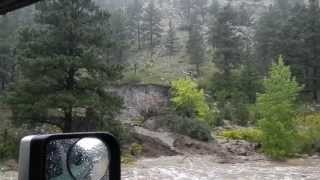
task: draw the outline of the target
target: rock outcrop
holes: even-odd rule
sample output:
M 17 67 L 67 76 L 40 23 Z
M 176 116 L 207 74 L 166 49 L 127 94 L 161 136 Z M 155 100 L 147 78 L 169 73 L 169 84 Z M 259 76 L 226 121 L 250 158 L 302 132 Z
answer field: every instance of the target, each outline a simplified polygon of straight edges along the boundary
M 111 90 L 124 99 L 124 108 L 121 113 L 117 118 L 123 122 L 128 123 L 132 120 L 137 119 L 147 119 L 151 116 L 155 115 L 163 110 L 167 108 L 170 102 L 170 87 L 166 86 L 147 84 L 149 85 L 124 85 L 112 88 L 114 89 Z

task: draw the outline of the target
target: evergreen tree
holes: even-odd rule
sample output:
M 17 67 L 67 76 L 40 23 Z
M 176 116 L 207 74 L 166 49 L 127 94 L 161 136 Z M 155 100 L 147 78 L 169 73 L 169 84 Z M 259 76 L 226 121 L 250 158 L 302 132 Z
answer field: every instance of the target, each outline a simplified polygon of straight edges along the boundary
M 206 20 L 206 16 L 208 11 L 208 0 L 195 0 L 194 3 L 197 14 L 199 14 L 201 16 L 202 24 L 204 24 Z
M 259 61 L 259 70 L 265 74 L 266 74 L 268 70 L 272 63 L 276 60 L 278 55 L 285 53 L 281 51 L 283 51 L 284 43 L 284 39 L 287 39 L 285 34 L 282 32 L 282 28 L 285 24 L 287 20 L 286 16 L 285 16 L 276 8 L 273 7 L 261 17 L 257 23 L 255 35 L 254 40 L 255 38 L 255 45 L 256 51 L 257 61 Z
M 320 24 L 318 20 L 320 17 L 320 9 L 317 3 L 311 3 L 314 1 L 310 1 L 310 5 L 302 5 L 298 4 L 285 14 L 280 12 L 279 8 L 272 8 L 269 13 L 263 16 L 258 23 L 258 28 L 255 35 L 257 41 L 256 46 L 257 57 L 263 59 L 260 63 L 264 67 L 261 69 L 267 69 L 278 54 L 283 54 L 286 59 L 286 63 L 292 67 L 292 70 L 299 82 L 303 82 L 305 84 L 305 88 L 304 92 L 307 98 L 316 102 L 319 101 L 318 93 L 320 76 L 318 75 L 320 42 Z
M 275 0 L 274 3 L 275 3 L 275 7 L 281 9 L 279 10 L 283 13 L 287 13 L 291 7 L 291 5 L 290 1 L 293 1 L 291 0 Z
M 131 33 L 131 37 L 136 43 L 138 47 L 138 49 L 141 49 L 142 47 L 142 22 L 143 6 L 143 2 L 140 0 L 134 0 L 133 2 L 129 4 L 127 8 L 127 12 L 129 28 Z
M 178 48 L 179 44 L 178 39 L 176 34 L 176 30 L 172 22 L 172 20 L 170 20 L 169 23 L 169 28 L 167 32 L 167 37 L 165 46 L 166 46 L 167 51 L 170 57 L 171 56 L 172 56 L 179 51 Z
M 295 115 L 297 111 L 297 98 L 300 90 L 302 89 L 292 75 L 289 67 L 285 65 L 283 60 L 280 56 L 278 63 L 273 65 L 270 72 L 269 76 L 264 82 L 265 93 L 258 95 L 257 106 L 262 118 L 259 122 L 259 126 L 263 132 L 262 147 L 265 153 L 273 158 L 279 159 L 287 157 L 295 153 L 296 147 L 295 139 L 296 137 L 296 133 L 294 121 Z
M 320 82 L 320 78 L 319 74 L 320 70 L 319 65 L 320 67 L 320 21 L 319 23 L 320 13 L 319 2 L 317 1 L 310 0 L 310 5 L 302 11 L 298 18 L 292 26 L 300 29 L 300 41 L 298 45 L 293 44 L 294 48 L 290 52 L 297 50 L 300 47 L 299 52 L 303 52 L 300 54 L 292 53 L 289 63 L 294 65 L 299 69 L 304 68 L 298 75 L 303 74 L 304 78 L 300 78 L 302 82 L 306 84 L 305 90 L 310 94 L 313 101 L 319 102 L 320 98 L 318 94 L 319 94 Z M 300 59 L 294 59 L 294 57 L 298 57 Z M 292 35 L 292 40 L 294 37 Z
M 17 17 L 14 15 L 5 15 L 7 16 L 0 17 L 0 28 L 1 26 L 0 33 L 0 92 L 6 89 L 9 83 L 9 82 L 14 81 L 13 80 L 15 69 L 14 47 L 15 40 L 12 31 L 14 29 L 17 27 Z
M 191 22 L 191 24 L 189 32 L 189 37 L 187 43 L 187 52 L 189 55 L 191 64 L 195 65 L 196 67 L 197 76 L 199 76 L 201 72 L 200 73 L 200 69 L 201 63 L 202 65 L 205 60 L 205 47 L 203 35 L 202 35 L 200 22 L 195 15 L 194 17 L 193 15 Z
M 250 26 L 252 22 L 252 13 L 248 10 L 250 9 L 246 8 L 245 4 L 241 4 L 239 8 L 236 13 L 237 15 L 235 19 L 236 22 L 234 23 L 240 26 Z
M 242 63 L 241 59 L 243 52 L 242 45 L 239 37 L 235 32 L 235 28 L 234 22 L 235 16 L 235 12 L 230 4 L 221 9 L 217 14 L 216 17 L 212 18 L 213 22 L 209 32 L 210 37 L 209 42 L 211 45 L 214 52 L 213 60 L 216 66 L 219 70 L 219 72 L 215 73 L 213 77 L 211 87 L 211 93 L 213 98 L 217 101 L 221 119 L 226 119 L 231 120 L 238 124 L 245 125 L 248 120 L 246 115 L 247 113 L 247 109 L 246 105 L 249 104 L 248 100 L 246 98 L 246 93 L 241 90 L 242 82 L 239 80 L 242 75 L 241 69 L 239 69 Z
M 110 19 L 111 35 L 111 39 L 114 43 L 115 42 L 110 50 L 109 54 L 110 54 L 113 61 L 116 61 L 121 64 L 126 62 L 128 55 L 128 54 L 130 47 L 129 42 L 130 36 L 128 24 L 128 18 L 123 10 L 120 9 L 113 12 L 112 13 Z
M 144 39 L 148 49 L 150 50 L 151 54 L 153 54 L 153 51 L 156 46 L 160 44 L 161 38 L 162 29 L 161 24 L 161 20 L 162 20 L 160 11 L 155 5 L 153 1 L 152 0 L 144 10 L 143 19 L 143 33 Z
M 241 55 L 241 43 L 239 38 L 234 32 L 233 19 L 234 21 L 234 11 L 229 3 L 228 7 L 227 5 L 224 9 L 219 12 L 216 18 L 213 18 L 213 24 L 209 32 L 210 39 L 209 40 L 210 43 L 215 52 L 214 62 L 218 68 L 225 76 L 229 75 L 231 70 L 237 67 L 241 63 L 240 59 Z
M 208 10 L 208 0 L 178 0 L 178 13 L 182 19 L 183 20 L 183 24 L 188 28 L 191 24 L 192 18 L 195 16 L 200 16 L 201 18 L 201 23 L 204 24 Z
M 105 90 L 115 80 L 120 79 L 122 67 L 108 58 L 108 50 L 113 44 L 110 40 L 109 14 L 99 8 L 90 0 L 53 0 L 51 1 L 45 1 L 37 4 L 37 13 L 34 19 L 38 25 L 34 28 L 26 28 L 21 31 L 17 49 L 19 56 L 18 65 L 22 75 L 9 92 L 7 96 L 7 103 L 11 107 L 13 112 L 14 122 L 19 124 L 26 123 L 48 123 L 60 127 L 65 133 L 74 130 L 74 122 L 79 119 L 86 118 L 83 120 L 94 123 L 100 128 L 104 128 L 109 119 L 118 111 L 121 106 L 121 100 Z M 91 116 L 83 117 L 85 113 Z
M 188 26 L 189 26 L 192 16 L 192 14 L 194 10 L 194 1 L 196 0 L 176 0 L 179 2 L 177 3 L 178 9 L 177 7 L 178 11 L 179 12 L 177 12 L 182 19 L 185 25 Z
M 215 16 L 219 13 L 220 8 L 220 4 L 218 0 L 212 0 L 211 4 L 208 11 L 210 15 Z

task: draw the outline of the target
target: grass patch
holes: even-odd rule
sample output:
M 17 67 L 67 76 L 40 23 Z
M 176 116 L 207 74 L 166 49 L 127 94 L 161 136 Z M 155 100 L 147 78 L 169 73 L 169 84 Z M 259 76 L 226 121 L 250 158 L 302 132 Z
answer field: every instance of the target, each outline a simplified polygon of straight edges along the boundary
M 263 135 L 261 130 L 254 128 L 243 128 L 239 129 L 233 130 L 228 130 L 222 131 L 219 135 L 225 138 L 235 140 L 244 140 L 250 142 L 257 143 L 261 143 L 262 139 L 262 135 Z

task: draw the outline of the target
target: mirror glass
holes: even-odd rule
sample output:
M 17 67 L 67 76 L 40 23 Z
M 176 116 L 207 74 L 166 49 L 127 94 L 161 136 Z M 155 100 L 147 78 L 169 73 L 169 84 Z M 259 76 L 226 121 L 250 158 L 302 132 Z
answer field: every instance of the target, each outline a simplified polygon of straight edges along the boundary
M 109 153 L 106 144 L 98 138 L 84 138 L 82 139 L 63 139 L 51 141 L 47 145 L 46 168 L 46 179 L 49 180 L 108 180 Z
M 109 157 L 108 150 L 105 144 L 100 140 L 96 138 L 85 138 L 80 140 L 75 144 L 73 146 L 68 153 L 67 158 L 67 165 L 70 172 L 75 179 L 88 180 L 100 180 L 106 174 L 108 167 L 109 161 Z

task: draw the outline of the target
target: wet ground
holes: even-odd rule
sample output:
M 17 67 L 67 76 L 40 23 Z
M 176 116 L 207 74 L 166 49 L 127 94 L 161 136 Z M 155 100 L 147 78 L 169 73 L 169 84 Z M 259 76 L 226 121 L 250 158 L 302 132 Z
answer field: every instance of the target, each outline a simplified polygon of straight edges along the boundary
M 124 180 L 163 180 L 161 179 L 170 180 L 320 180 L 320 158 L 296 159 L 284 163 L 264 161 L 244 161 L 240 163 L 219 163 L 216 158 L 209 156 L 194 156 L 190 157 L 182 156 L 177 156 L 173 157 L 163 157 L 155 159 L 143 159 L 130 166 L 123 167 L 122 178 Z M 0 180 L 17 180 L 17 173 L 13 171 L 5 172 L 0 172 Z

